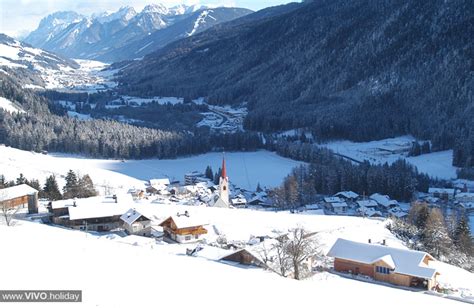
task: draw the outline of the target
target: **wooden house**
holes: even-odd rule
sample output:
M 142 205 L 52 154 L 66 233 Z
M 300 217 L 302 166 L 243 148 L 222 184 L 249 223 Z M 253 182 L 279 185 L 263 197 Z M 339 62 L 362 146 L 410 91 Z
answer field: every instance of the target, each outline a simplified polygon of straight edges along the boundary
M 205 223 L 193 217 L 191 217 L 188 211 L 183 214 L 178 213 L 177 215 L 171 216 L 159 224 L 159 226 L 163 227 L 164 235 L 168 238 L 173 240 L 179 243 L 184 243 L 195 242 L 201 240 L 203 235 L 207 234 L 209 232 L 204 227 Z
M 416 287 L 430 290 L 436 286 L 436 280 L 439 273 L 436 269 L 429 266 L 429 262 L 435 260 L 432 256 L 425 252 L 403 249 L 394 248 L 383 245 L 360 243 L 339 238 L 329 251 L 328 256 L 334 257 L 334 269 L 337 271 L 350 273 L 356 275 L 365 275 L 377 280 L 408 287 Z
M 15 186 L 6 188 L 0 190 L 0 202 L 2 207 L 10 208 L 12 209 L 21 207 L 27 205 L 29 214 L 38 213 L 38 191 L 26 184 L 22 184 Z
M 128 234 L 133 235 L 150 236 L 152 231 L 151 226 L 151 219 L 134 209 L 130 209 L 120 217 L 121 222 L 122 220 L 122 225 Z

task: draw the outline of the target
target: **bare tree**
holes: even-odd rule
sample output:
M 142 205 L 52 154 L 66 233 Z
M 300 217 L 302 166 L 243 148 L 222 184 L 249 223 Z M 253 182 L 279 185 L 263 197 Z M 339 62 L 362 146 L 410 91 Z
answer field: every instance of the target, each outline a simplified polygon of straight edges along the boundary
M 12 220 L 17 212 L 19 207 L 14 207 L 10 206 L 10 204 L 7 199 L 6 201 L 6 196 L 4 192 L 0 190 L 0 213 L 4 218 L 5 222 L 7 226 L 11 226 Z
M 320 253 L 318 249 L 318 242 L 315 236 L 317 233 L 310 233 L 301 227 L 298 227 L 290 230 L 288 242 L 286 245 L 286 253 L 290 261 L 292 266 L 294 279 L 298 280 L 304 278 L 308 274 L 311 269 L 311 264 L 314 257 Z M 309 266 L 305 266 L 306 262 Z
M 281 235 L 276 238 L 276 242 L 273 243 L 272 248 L 274 255 L 275 266 L 280 275 L 286 277 L 292 266 L 290 258 L 287 252 L 287 247 L 289 239 L 287 235 Z

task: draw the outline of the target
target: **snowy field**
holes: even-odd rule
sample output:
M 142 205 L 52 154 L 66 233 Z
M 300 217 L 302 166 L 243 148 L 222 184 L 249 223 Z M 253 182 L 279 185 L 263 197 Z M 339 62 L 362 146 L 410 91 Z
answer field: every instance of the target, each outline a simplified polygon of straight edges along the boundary
M 412 143 L 415 139 L 411 136 L 403 136 L 399 137 L 375 141 L 358 143 L 349 141 L 336 141 L 327 143 L 321 145 L 330 149 L 336 153 L 349 157 L 358 161 L 368 160 L 372 163 L 391 163 L 402 157 L 418 168 L 419 171 L 426 173 L 431 176 L 443 179 L 451 179 L 456 178 L 456 168 L 452 166 L 452 150 L 439 152 L 435 152 L 414 157 L 408 157 L 407 154 L 411 147 Z
M 9 100 L 3 97 L 0 97 L 0 109 L 2 109 L 8 112 L 13 113 L 24 113 L 24 111 L 21 107 Z
M 184 181 L 184 173 L 195 171 L 204 172 L 205 168 L 210 164 L 216 173 L 222 162 L 222 153 L 209 153 L 196 156 L 181 158 L 173 160 L 161 160 L 157 159 L 145 160 L 129 160 L 125 161 L 115 160 L 89 159 L 62 154 L 51 154 L 47 155 L 15 149 L 10 147 L 0 146 L 0 174 L 4 174 L 8 180 L 15 180 L 21 172 L 28 178 L 37 178 L 42 184 L 46 177 L 55 174 L 61 188 L 64 184 L 63 176 L 71 169 L 81 174 L 89 174 L 101 192 L 106 187 L 118 190 L 127 190 L 132 187 L 140 188 L 144 186 L 143 182 L 152 178 L 168 177 L 172 180 Z M 266 151 L 244 152 L 226 153 L 227 171 L 231 182 L 241 187 L 254 190 L 259 182 L 262 187 L 273 187 L 281 184 L 284 177 L 288 175 L 292 168 L 298 166 L 300 162 L 280 157 L 274 153 Z
M 159 244 L 131 237 L 121 238 L 113 235 L 101 236 L 18 220 L 14 227 L 0 226 L 0 240 L 3 250 L 8 252 L 8 260 L 14 260 L 14 266 L 4 266 L 1 276 L 9 279 L 0 279 L 0 289 L 78 289 L 83 291 L 83 302 L 79 307 L 148 307 L 152 305 L 182 307 L 314 307 L 320 305 L 328 305 L 332 307 L 381 307 L 410 307 L 414 305 L 433 308 L 458 307 L 467 307 L 467 304 L 416 292 L 342 278 L 325 272 L 303 281 L 291 280 L 261 269 L 230 265 L 216 261 L 214 250 L 207 245 L 198 257 L 185 256 L 186 245 Z M 178 207 L 145 203 L 136 205 L 138 209 L 154 215 L 160 219 L 178 211 L 189 210 L 191 214 L 213 219 L 207 227 L 210 232 L 209 240 L 216 236 L 216 230 L 230 239 L 247 241 L 251 235 L 267 234 L 273 230 L 282 230 L 301 225 L 312 231 L 320 231 L 318 237 L 324 254 L 338 237 L 365 242 L 369 238 L 376 242 L 386 239 L 388 245 L 402 247 L 401 243 L 390 234 L 382 221 L 351 217 L 324 216 L 222 209 L 201 207 Z M 463 270 L 440 263 L 441 279 L 468 295 L 474 290 L 474 275 Z M 1 305 L 4 307 L 32 307 L 30 304 Z M 52 307 L 50 303 L 36 307 Z

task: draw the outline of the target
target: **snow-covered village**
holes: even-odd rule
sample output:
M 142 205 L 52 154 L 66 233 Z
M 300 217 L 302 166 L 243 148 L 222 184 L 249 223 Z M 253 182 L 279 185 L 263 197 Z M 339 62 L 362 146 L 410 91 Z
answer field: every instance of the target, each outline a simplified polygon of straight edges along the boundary
M 474 304 L 474 123 L 471 40 L 473 7 L 469 1 L 391 1 L 363 2 L 339 0 L 192 1 L 168 0 L 161 4 L 148 1 L 31 0 L 27 1 L 1 0 L 2 20 L 0 35 L 0 252 L 0 307 L 157 307 L 312 307 L 322 305 L 340 307 L 466 307 Z

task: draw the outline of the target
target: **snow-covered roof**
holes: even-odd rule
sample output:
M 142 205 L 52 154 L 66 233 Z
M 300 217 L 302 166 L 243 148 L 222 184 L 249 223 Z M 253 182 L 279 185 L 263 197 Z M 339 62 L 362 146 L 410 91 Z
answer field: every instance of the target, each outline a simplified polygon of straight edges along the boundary
M 431 194 L 436 193 L 441 193 L 454 194 L 454 189 L 450 188 L 429 188 L 428 192 Z
M 22 184 L 16 186 L 10 187 L 3 189 L 0 190 L 0 201 L 4 201 L 9 200 L 28 195 L 39 192 L 37 190 L 26 184 Z
M 376 210 L 371 207 L 369 207 L 371 208 L 362 206 L 358 209 L 359 211 L 359 212 L 366 216 L 371 217 L 377 217 L 377 216 L 381 217 L 382 215 L 382 213 L 381 212 Z
M 346 202 L 335 202 L 337 203 L 333 203 L 330 205 L 334 208 L 339 208 L 346 207 L 348 206 Z
M 382 195 L 378 193 L 375 193 L 370 196 L 370 199 L 374 200 L 379 204 L 385 207 L 388 207 L 393 206 L 398 204 L 398 201 L 390 199 L 389 196 L 385 195 Z
M 318 210 L 322 208 L 317 204 L 308 204 L 304 206 L 306 210 Z
M 148 219 L 150 219 L 136 210 L 137 209 L 132 208 L 130 209 L 120 217 L 120 219 L 129 225 L 131 225 L 138 219 L 142 216 Z
M 382 261 L 392 267 L 393 271 L 396 273 L 408 275 L 427 279 L 431 279 L 437 272 L 435 268 L 430 267 L 423 262 L 426 256 L 434 260 L 434 258 L 425 252 L 390 247 L 381 245 L 361 243 L 339 238 L 332 247 L 328 253 L 328 256 L 368 264 L 372 264 L 378 261 Z
M 324 202 L 328 203 L 332 203 L 343 202 L 343 200 L 341 198 L 337 197 L 325 197 L 324 200 Z
M 245 204 L 247 203 L 247 199 L 246 201 L 245 197 L 241 196 L 239 197 L 233 198 L 231 199 L 231 203 L 235 205 L 238 204 Z
M 360 200 L 362 201 L 357 201 L 357 204 L 361 207 L 376 207 L 378 205 L 376 201 L 374 200 Z
M 176 225 L 178 229 L 188 228 L 206 225 L 209 224 L 202 219 L 198 217 L 193 216 L 189 215 L 181 214 L 178 215 L 174 215 L 169 217 L 159 224 L 161 226 L 166 220 L 171 219 L 173 220 Z
M 348 199 L 354 199 L 359 197 L 360 196 L 356 193 L 352 191 L 342 191 L 337 193 L 333 196 L 341 196 Z
M 89 206 L 85 205 L 81 206 L 80 205 L 76 206 L 69 206 L 68 208 L 70 220 L 75 220 L 95 218 L 109 217 L 116 216 L 120 216 L 126 212 L 128 207 L 123 206 L 125 205 L 115 204 L 98 204 L 95 206 Z

